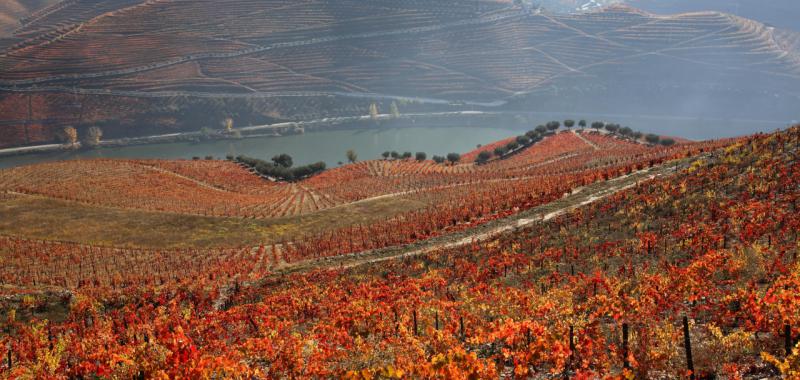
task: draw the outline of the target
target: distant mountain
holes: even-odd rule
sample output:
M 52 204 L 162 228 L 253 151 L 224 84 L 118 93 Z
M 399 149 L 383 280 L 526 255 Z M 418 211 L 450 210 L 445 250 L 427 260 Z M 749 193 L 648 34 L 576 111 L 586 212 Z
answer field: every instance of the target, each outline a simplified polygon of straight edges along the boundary
M 706 11 L 716 11 L 728 13 L 758 21 L 778 28 L 789 29 L 800 32 L 800 3 L 796 0 L 625 0 L 629 5 L 655 13 L 666 14 Z
M 592 11 L 608 6 L 624 4 L 656 14 L 675 14 L 708 11 L 715 11 L 731 14 L 761 22 L 773 27 L 800 31 L 800 3 L 796 0 L 519 0 L 531 6 L 541 7 L 552 12 L 570 13 Z
M 385 111 L 393 100 L 401 104 L 402 111 L 477 109 L 608 114 L 640 114 L 730 119 L 797 120 L 800 81 L 797 34 L 775 29 L 751 20 L 716 12 L 659 16 L 622 5 L 576 14 L 553 13 L 530 6 L 512 5 L 510 1 L 346 0 L 261 1 L 213 0 L 140 2 L 128 0 L 74 0 L 21 30 L 18 41 L 0 54 L 0 147 L 53 141 L 61 127 L 101 125 L 109 138 L 219 126 L 221 119 L 231 116 L 237 125 L 368 113 L 373 102 Z

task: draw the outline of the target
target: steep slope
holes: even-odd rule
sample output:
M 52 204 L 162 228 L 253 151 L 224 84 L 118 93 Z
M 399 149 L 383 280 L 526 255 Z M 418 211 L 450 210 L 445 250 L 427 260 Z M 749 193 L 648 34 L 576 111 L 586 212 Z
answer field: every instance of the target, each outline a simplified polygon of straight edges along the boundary
M 38 12 L 59 2 L 56 0 L 6 0 L 0 3 L 0 39 L 12 36 L 15 30 L 21 27 L 24 22 L 30 17 Z
M 173 1 L 149 2 L 131 6 L 122 0 L 107 2 L 117 8 L 80 22 L 67 22 L 57 30 L 33 36 L 0 54 L 0 111 L 0 146 L 51 141 L 60 126 L 104 124 L 109 136 L 138 135 L 142 125 L 175 129 L 198 128 L 198 124 L 216 125 L 222 117 L 234 116 L 239 124 L 254 120 L 297 119 L 310 115 L 366 114 L 370 103 L 414 99 L 409 109 L 465 104 L 527 110 L 673 114 L 706 117 L 743 117 L 776 120 L 793 118 L 800 75 L 795 43 L 788 43 L 784 34 L 753 21 L 712 12 L 661 16 L 617 6 L 586 14 L 553 15 L 492 1 L 440 2 L 379 0 L 371 2 L 316 0 L 296 2 L 245 2 L 241 0 L 179 2 Z M 57 11 L 52 19 L 71 19 Z
M 630 5 L 655 13 L 667 14 L 704 11 L 719 11 L 733 14 L 768 24 L 778 28 L 791 29 L 795 31 L 800 31 L 800 25 L 797 21 L 800 17 L 800 8 L 795 0 L 771 0 L 767 1 L 761 0 L 621 0 Z
M 393 255 L 370 260 L 345 255 L 291 271 L 278 264 L 288 248 L 263 247 L 219 250 L 153 250 L 127 249 L 0 237 L 0 276 L 5 284 L 0 309 L 11 316 L 0 323 L 11 334 L 0 335 L 0 345 L 12 348 L 14 375 L 96 377 L 225 377 L 387 379 L 412 378 L 494 379 L 503 378 L 685 378 L 689 367 L 696 378 L 787 379 L 798 371 L 800 265 L 797 261 L 800 196 L 799 128 L 778 133 L 748 137 L 719 151 L 715 149 L 623 178 L 629 188 L 583 189 L 555 202 L 594 195 L 572 208 L 539 209 L 528 219 L 494 234 L 467 233 L 454 242 L 421 249 L 412 245 L 399 246 Z M 352 244 L 353 236 L 331 234 L 329 242 L 311 244 L 315 249 L 326 247 L 342 252 Z M 405 228 L 419 230 L 421 225 L 408 221 Z

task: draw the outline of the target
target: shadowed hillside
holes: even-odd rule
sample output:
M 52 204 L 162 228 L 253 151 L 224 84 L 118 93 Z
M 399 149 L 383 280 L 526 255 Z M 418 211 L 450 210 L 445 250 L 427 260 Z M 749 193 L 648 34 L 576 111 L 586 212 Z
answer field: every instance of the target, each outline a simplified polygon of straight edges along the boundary
M 279 1 L 245 2 L 240 0 L 142 3 L 118 0 L 91 3 L 78 0 L 33 22 L 20 41 L 0 55 L 0 147 L 53 141 L 61 127 L 74 124 L 81 131 L 92 125 L 103 125 L 107 136 L 119 137 L 198 128 L 203 125 L 217 127 L 220 119 L 233 116 L 237 125 L 318 117 L 367 114 L 371 102 L 401 100 L 412 103 L 405 111 L 436 108 L 487 107 L 531 111 L 613 113 L 780 120 L 795 118 L 800 72 L 796 34 L 775 30 L 750 20 L 713 12 L 658 16 L 621 6 L 578 15 L 552 15 L 493 1 L 440 2 L 379 0 L 370 2 L 313 0 L 286 5 Z
M 27 21 L 49 8 L 58 2 L 55 0 L 4 0 L 0 5 L 0 39 L 10 36 Z

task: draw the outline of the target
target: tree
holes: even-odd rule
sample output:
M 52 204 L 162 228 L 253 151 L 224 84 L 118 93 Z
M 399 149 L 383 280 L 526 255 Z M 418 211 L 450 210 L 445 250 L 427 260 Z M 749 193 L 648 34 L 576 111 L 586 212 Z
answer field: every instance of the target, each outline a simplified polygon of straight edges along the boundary
M 448 154 L 447 155 L 447 160 L 454 164 L 459 161 L 460 161 L 461 157 L 460 154 L 456 153 L 450 153 Z
M 416 155 L 416 160 L 419 161 L 425 161 L 427 158 L 427 154 L 423 152 L 417 152 Z
M 524 146 L 524 145 L 528 145 L 531 141 L 531 139 L 524 135 L 520 136 L 519 135 L 516 139 L 516 142 Z
M 277 155 L 272 158 L 272 161 L 277 165 L 285 168 L 289 168 L 293 166 L 293 161 L 292 157 L 287 154 L 283 154 Z
M 76 129 L 72 126 L 68 126 L 63 129 L 64 142 L 69 145 L 74 145 L 77 143 L 78 139 L 78 133 Z
M 671 146 L 675 144 L 675 140 L 671 138 L 665 138 L 660 140 L 660 144 L 664 146 Z
M 633 133 L 632 136 L 634 139 L 639 140 L 643 137 L 644 134 L 642 132 L 638 131 L 637 131 Z
M 390 157 L 391 153 L 392 152 L 386 151 L 382 153 L 382 157 L 385 159 L 388 159 Z
M 553 131 L 557 130 L 560 126 L 560 122 L 556 121 L 552 121 L 547 123 L 546 128 L 551 131 Z
M 400 116 L 400 112 L 398 107 L 395 101 L 392 101 L 391 105 L 390 106 L 390 112 L 393 118 L 399 118 Z
M 226 133 L 232 133 L 233 131 L 233 119 L 229 117 L 222 120 L 222 126 Z
M 84 138 L 84 142 L 87 147 L 95 147 L 99 145 L 102 138 L 103 132 L 99 127 L 93 126 L 88 129 Z
M 432 158 L 435 163 L 440 164 L 444 162 L 445 161 L 445 157 L 440 156 L 436 155 L 435 154 Z
M 605 127 L 605 123 L 603 122 L 596 121 L 591 124 L 591 128 L 598 130 L 602 129 Z
M 645 137 L 645 141 L 649 143 L 654 145 L 659 143 L 660 138 L 658 135 L 652 134 L 647 134 Z
M 396 151 L 392 151 L 390 154 L 393 159 L 397 159 L 400 158 L 400 154 Z
M 616 133 L 619 129 L 619 125 L 610 123 L 605 125 L 605 129 L 612 133 Z
M 483 163 L 487 161 L 492 157 L 492 153 L 488 151 L 481 151 L 478 155 L 476 159 L 476 162 L 481 163 Z
M 494 149 L 494 154 L 499 157 L 501 157 L 508 153 L 508 149 L 504 146 L 502 146 Z
M 619 133 L 625 136 L 630 136 L 633 134 L 633 130 L 629 127 L 625 126 L 627 127 L 620 128 Z
M 544 125 L 540 125 L 536 127 L 535 130 L 537 132 L 541 135 L 544 135 L 547 131 L 547 127 L 544 126 Z
M 357 153 L 353 150 L 351 149 L 346 152 L 346 154 L 347 160 L 351 163 L 355 163 L 357 160 Z
M 376 103 L 372 103 L 370 106 L 369 111 L 370 118 L 374 120 L 377 120 L 379 113 L 378 108 Z
M 408 159 L 412 157 L 412 153 L 410 152 L 405 152 L 402 154 L 402 158 L 404 159 Z
M 570 119 L 564 121 L 564 126 L 567 128 L 571 128 L 575 125 L 575 121 Z
M 578 124 L 581 128 L 586 128 L 587 124 L 587 121 L 582 119 L 582 120 L 579 121 Z
M 531 131 L 526 132 L 525 137 L 526 135 L 529 139 L 534 140 L 540 134 L 536 131 L 533 130 Z
M 513 142 L 509 142 L 506 146 L 507 150 L 510 151 L 516 150 L 521 145 L 516 141 L 511 141 Z

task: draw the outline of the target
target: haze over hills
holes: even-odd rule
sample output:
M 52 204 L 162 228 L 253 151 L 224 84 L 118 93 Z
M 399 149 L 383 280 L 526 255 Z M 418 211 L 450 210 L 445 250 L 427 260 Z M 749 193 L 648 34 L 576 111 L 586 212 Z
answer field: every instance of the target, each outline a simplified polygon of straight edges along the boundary
M 13 0 L 0 7 L 6 37 L 0 36 L 0 379 L 686 379 L 780 380 L 800 375 L 800 125 L 784 127 L 800 113 L 800 32 L 767 25 L 745 14 L 682 8 L 691 4 L 673 0 L 662 15 L 651 12 L 658 2 L 601 0 L 517 0 Z
M 759 21 L 778 28 L 800 31 L 800 10 L 797 6 L 797 2 L 793 0 L 672 0 L 668 1 L 660 0 L 627 0 L 626 3 L 632 6 L 656 13 L 680 13 L 712 10 L 729 13 Z
M 21 27 L 21 22 L 29 19 L 34 14 L 56 3 L 56 0 L 4 0 L 0 5 L 0 39 L 13 35 L 14 31 Z
M 0 146 L 11 146 L 52 142 L 63 125 L 74 125 L 81 129 L 100 124 L 110 138 L 214 127 L 224 118 L 233 117 L 237 125 L 337 116 L 364 115 L 374 101 L 385 111 L 391 101 L 406 101 L 403 111 L 462 110 L 581 112 L 592 114 L 640 114 L 724 119 L 795 120 L 800 80 L 797 34 L 767 27 L 755 21 L 716 12 L 658 16 L 620 5 L 584 14 L 551 14 L 498 1 L 373 1 L 369 2 L 317 0 L 295 2 L 288 6 L 278 2 L 211 1 L 142 3 L 120 0 L 93 2 L 74 0 L 24 28 L 24 38 L 0 54 L 0 111 Z

